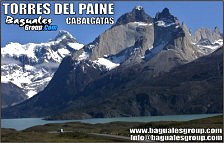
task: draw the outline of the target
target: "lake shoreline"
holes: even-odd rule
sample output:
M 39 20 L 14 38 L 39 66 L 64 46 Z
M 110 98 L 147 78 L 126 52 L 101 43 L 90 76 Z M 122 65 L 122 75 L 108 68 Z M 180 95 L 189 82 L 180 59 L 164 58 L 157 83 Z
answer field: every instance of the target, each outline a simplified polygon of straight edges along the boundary
M 111 142 L 115 142 L 122 141 L 122 137 L 127 139 L 130 135 L 129 129 L 134 128 L 192 128 L 223 128 L 223 115 L 219 115 L 217 116 L 209 117 L 205 118 L 192 120 L 188 121 L 167 121 L 147 122 L 143 123 L 133 122 L 121 122 L 99 123 L 95 124 L 75 122 L 61 123 L 52 123 L 43 125 L 39 125 L 31 127 L 21 131 L 17 131 L 14 129 L 7 129 L 1 128 L 2 132 L 1 136 L 2 138 L 2 142 L 14 142 L 12 141 L 21 142 L 33 142 L 31 141 L 40 142 L 66 142 L 64 141 L 71 142 Z M 64 129 L 64 133 L 56 132 L 60 129 Z M 219 135 L 221 134 L 216 134 Z
M 220 114 L 200 114 L 184 115 L 180 115 L 160 116 L 151 116 L 133 117 L 129 117 L 109 118 L 94 118 L 79 120 L 44 120 L 44 118 L 29 118 L 5 119 L 1 119 L 1 124 L 3 128 L 13 128 L 17 130 L 23 130 L 30 127 L 37 125 L 43 125 L 51 123 L 58 123 L 75 122 L 88 123 L 93 124 L 102 123 L 117 122 L 115 121 L 126 122 L 142 122 L 142 123 L 146 122 L 165 121 L 187 121 L 209 117 L 220 115 L 222 115 L 222 113 L 218 113 Z
M 153 116 L 155 115 L 149 116 L 126 116 L 110 117 L 104 117 L 100 118 L 102 117 L 96 118 L 88 117 L 84 118 L 86 117 L 82 118 L 67 118 L 63 119 L 65 118 L 62 119 L 58 118 L 54 118 L 42 117 L 43 120 L 49 121 L 53 121 L 68 120 L 78 120 L 93 119 L 106 119 L 121 118 L 131 118 L 146 117 L 156 117 L 171 116 L 183 116 L 187 115 L 185 116 L 190 115 L 190 116 L 193 115 L 220 115 L 224 113 L 209 113 L 207 114 L 183 114 L 167 115 L 159 115 Z

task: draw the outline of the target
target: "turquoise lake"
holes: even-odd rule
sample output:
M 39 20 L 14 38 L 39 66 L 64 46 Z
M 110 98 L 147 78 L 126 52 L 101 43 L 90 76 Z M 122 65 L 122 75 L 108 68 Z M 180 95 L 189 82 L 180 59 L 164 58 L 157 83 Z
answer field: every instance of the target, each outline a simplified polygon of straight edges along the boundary
M 74 122 L 78 122 L 94 124 L 99 123 L 105 123 L 118 121 L 131 122 L 143 122 L 162 121 L 188 121 L 190 120 L 203 118 L 210 117 L 218 115 L 223 115 L 221 114 L 195 114 L 193 115 L 179 115 L 161 116 L 152 116 L 134 117 L 128 117 L 110 118 L 97 118 L 78 120 L 55 120 L 51 121 L 43 120 L 43 118 L 26 118 L 8 119 L 1 119 L 1 128 L 13 128 L 17 130 L 23 130 L 30 127 L 38 125 L 42 125 L 50 123 L 59 123 Z

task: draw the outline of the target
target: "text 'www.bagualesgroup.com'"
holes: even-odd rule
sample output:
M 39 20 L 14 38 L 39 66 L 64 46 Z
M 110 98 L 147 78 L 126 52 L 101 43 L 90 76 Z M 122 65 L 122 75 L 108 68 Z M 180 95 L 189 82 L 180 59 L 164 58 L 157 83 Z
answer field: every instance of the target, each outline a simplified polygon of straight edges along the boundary
M 133 141 L 161 141 L 159 142 L 168 141 L 223 141 L 223 136 L 222 134 L 223 132 L 221 128 L 206 128 L 208 129 L 200 128 L 131 128 L 130 131 L 130 139 Z

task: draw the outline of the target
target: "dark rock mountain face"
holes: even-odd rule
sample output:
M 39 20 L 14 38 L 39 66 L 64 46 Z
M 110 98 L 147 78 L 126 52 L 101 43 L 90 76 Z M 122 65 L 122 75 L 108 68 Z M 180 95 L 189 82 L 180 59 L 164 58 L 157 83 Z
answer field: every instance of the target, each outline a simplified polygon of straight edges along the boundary
M 142 7 L 138 6 L 129 13 L 124 14 L 118 19 L 117 23 L 100 35 L 92 42 L 76 52 L 72 55 L 64 58 L 49 84 L 44 90 L 28 100 L 18 105 L 4 109 L 2 113 L 2 117 L 46 117 L 49 119 L 65 119 L 80 118 L 103 117 L 134 116 L 159 115 L 202 113 L 218 113 L 222 112 L 222 86 L 220 86 L 222 82 L 222 48 L 216 51 L 216 48 L 202 52 L 205 48 L 194 45 L 186 25 L 180 25 L 177 18 L 172 15 L 166 7 L 161 13 L 158 13 L 154 19 L 147 15 Z
M 151 17 L 146 13 L 145 12 L 142 6 L 136 6 L 132 11 L 123 15 L 119 18 L 114 26 L 122 25 L 127 24 L 131 22 L 142 22 L 149 23 L 153 22 L 153 18 Z
M 164 22 L 169 23 L 178 22 L 178 19 L 172 15 L 170 13 L 168 8 L 164 8 L 162 12 L 158 12 L 155 17 L 155 21 L 163 20 Z
M 223 55 L 223 49 L 218 49 L 217 51 L 210 55 L 198 59 L 193 62 L 173 68 L 171 71 L 156 77 L 150 77 L 150 69 L 145 65 L 136 65 L 133 67 L 118 69 L 106 74 L 88 85 L 80 94 L 81 96 L 73 102 L 73 104 L 66 109 L 64 113 L 55 115 L 51 118 L 58 119 L 76 116 L 73 114 L 80 114 L 84 113 L 88 115 L 88 117 L 106 117 L 129 116 L 163 115 L 180 114 L 189 114 L 212 113 L 222 113 L 222 93 L 223 63 L 222 59 Z
M 28 98 L 22 90 L 22 89 L 12 83 L 1 83 L 1 107 L 3 108 L 14 105 L 20 103 Z

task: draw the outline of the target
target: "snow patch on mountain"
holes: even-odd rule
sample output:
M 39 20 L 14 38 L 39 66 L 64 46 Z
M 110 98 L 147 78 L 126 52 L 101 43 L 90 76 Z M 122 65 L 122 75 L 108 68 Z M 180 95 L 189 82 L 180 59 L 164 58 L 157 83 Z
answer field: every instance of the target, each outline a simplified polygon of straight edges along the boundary
M 138 10 L 143 10 L 143 7 L 141 6 L 136 6 L 135 9 Z
M 68 43 L 68 47 L 69 46 L 74 49 L 77 50 L 79 50 L 83 48 L 85 46 L 83 44 L 75 43 Z
M 165 42 L 164 44 L 164 42 L 154 47 L 150 47 L 146 52 L 144 57 L 141 58 L 145 58 L 143 59 L 148 60 L 155 56 L 157 54 L 161 51 L 162 51 L 164 47 L 167 43 Z
M 37 59 L 34 53 L 36 45 L 33 43 L 31 43 L 23 45 L 19 44 L 20 43 L 16 43 L 10 42 L 12 43 L 7 44 L 5 47 L 1 48 L 1 55 L 4 55 L 2 56 L 6 55 L 19 57 L 21 55 L 26 55 L 31 58 L 33 59 Z
M 1 68 L 2 71 L 1 76 L 1 82 L 6 83 L 11 82 L 21 88 L 25 90 L 23 91 L 30 97 L 31 97 L 38 92 L 38 88 L 42 88 L 39 86 L 43 85 L 45 85 L 49 82 L 53 75 L 53 73 L 49 74 L 46 70 L 42 69 L 37 69 L 36 67 L 28 65 L 26 65 L 23 67 L 16 64 L 12 64 L 10 65 L 2 65 Z
M 163 21 L 157 21 L 156 24 L 157 22 L 157 26 L 164 27 L 168 27 L 176 24 L 174 23 L 167 23 Z
M 214 51 L 219 48 L 223 46 L 223 39 L 218 39 L 220 40 L 217 40 L 213 43 L 208 44 L 194 43 L 193 42 L 191 43 L 197 46 L 197 47 L 211 49 L 213 51 Z
M 98 58 L 98 60 L 92 61 L 95 63 L 100 66 L 104 66 L 105 67 L 109 70 L 113 69 L 120 65 L 121 64 L 115 63 L 114 63 L 111 61 L 107 59 L 103 58 Z
M 9 79 L 7 77 L 3 76 L 1 76 L 1 83 L 9 83 Z
M 83 52 L 78 58 L 79 61 L 87 59 L 89 56 L 89 54 L 87 52 L 83 51 Z
M 70 54 L 70 51 L 64 48 L 60 48 L 62 49 L 58 49 L 58 55 L 59 53 L 61 57 L 65 57 L 65 56 Z
M 33 90 L 29 90 L 27 93 L 27 95 L 30 99 L 33 95 L 37 94 L 37 92 Z
M 140 22 L 133 22 L 133 24 L 135 24 L 137 26 L 152 26 L 153 24 L 154 23 L 150 23 Z
M 207 46 L 203 45 L 202 47 L 214 50 L 218 49 L 220 46 L 218 45 L 205 45 Z M 196 46 L 200 46 L 202 45 L 198 45 Z
M 216 40 L 213 44 L 219 44 L 221 47 L 223 44 L 223 39 L 218 39 L 220 40 Z

